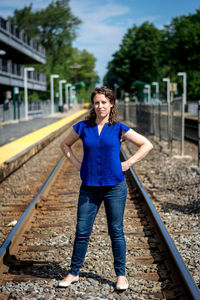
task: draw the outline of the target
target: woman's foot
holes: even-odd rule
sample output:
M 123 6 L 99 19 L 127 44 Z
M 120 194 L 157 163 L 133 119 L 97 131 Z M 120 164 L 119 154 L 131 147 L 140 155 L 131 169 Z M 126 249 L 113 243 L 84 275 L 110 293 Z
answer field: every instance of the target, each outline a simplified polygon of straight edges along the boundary
M 119 290 L 124 290 L 128 289 L 128 282 L 125 276 L 118 276 L 117 278 L 116 289 Z
M 71 274 L 68 274 L 63 280 L 59 282 L 58 286 L 61 287 L 67 287 L 71 284 L 78 281 L 79 280 L 79 276 L 77 276 L 79 275 L 75 276 Z

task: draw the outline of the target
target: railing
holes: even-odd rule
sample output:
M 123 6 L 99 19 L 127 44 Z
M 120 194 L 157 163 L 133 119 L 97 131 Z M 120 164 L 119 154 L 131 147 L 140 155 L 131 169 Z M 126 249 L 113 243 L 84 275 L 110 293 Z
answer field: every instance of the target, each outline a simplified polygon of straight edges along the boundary
M 5 34 L 8 35 L 21 44 L 23 44 L 27 47 L 30 48 L 31 51 L 33 51 L 33 48 L 39 54 L 45 58 L 45 48 L 43 47 L 38 43 L 34 40 L 27 36 L 29 35 L 25 34 L 23 30 L 20 30 L 8 20 L 6 20 L 1 17 L 0 18 L 0 31 Z
M 23 80 L 24 76 L 24 66 L 15 63 L 11 60 L 7 60 L 3 58 L 0 58 L 0 73 L 3 72 L 11 75 L 11 76 L 13 75 L 21 77 Z M 44 74 L 34 71 L 28 73 L 28 79 L 31 79 L 36 81 L 45 83 L 46 81 L 46 77 Z
M 17 103 L 16 101 L 15 106 L 14 106 L 12 101 L 8 102 L 10 103 L 4 104 L 0 104 L 0 122 L 14 121 L 15 120 L 20 119 L 24 119 L 25 117 L 25 109 L 24 102 Z M 43 116 L 51 114 L 51 105 L 49 101 L 44 101 L 46 102 L 30 102 L 29 104 L 29 108 L 28 112 L 29 116 L 34 117 Z M 58 104 L 54 104 L 54 112 L 58 112 Z
M 182 108 L 182 99 L 180 98 L 170 104 L 170 110 L 168 110 L 168 103 L 156 104 L 149 104 L 139 103 L 139 104 L 128 102 L 129 103 L 119 102 L 118 104 L 118 108 L 120 116 L 126 121 L 130 121 L 144 131 L 144 132 L 152 134 L 159 137 L 161 141 L 162 140 L 168 141 L 168 148 L 172 148 L 172 143 L 174 139 L 180 141 L 181 156 L 184 152 L 184 138 L 186 137 L 197 141 L 198 131 L 198 127 L 191 128 L 191 122 L 190 117 L 196 120 L 191 120 L 197 123 L 198 107 L 198 102 L 193 107 L 192 115 L 181 110 L 186 108 L 186 106 Z M 188 111 L 190 108 L 190 103 L 187 106 Z M 193 110 L 195 106 L 196 110 Z M 167 112 L 170 111 L 170 114 Z

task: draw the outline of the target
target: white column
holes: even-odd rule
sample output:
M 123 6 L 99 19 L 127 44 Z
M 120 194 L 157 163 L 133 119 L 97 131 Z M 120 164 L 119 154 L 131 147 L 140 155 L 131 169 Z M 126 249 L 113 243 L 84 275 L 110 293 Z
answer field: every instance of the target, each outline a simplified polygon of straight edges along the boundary
M 186 72 L 178 72 L 177 75 L 179 76 L 183 76 L 183 92 L 184 106 L 187 102 L 187 76 Z
M 157 82 L 151 82 L 153 83 L 151 84 L 156 86 L 156 94 L 157 102 L 159 102 L 159 83 Z
M 52 74 L 50 77 L 51 92 L 51 114 L 54 114 L 54 87 L 53 82 L 54 78 L 58 78 L 60 76 L 57 74 Z
M 151 87 L 148 83 L 147 85 L 146 83 L 145 88 L 147 88 L 148 96 L 148 103 L 151 103 Z
M 28 88 L 27 79 L 27 75 L 29 71 L 34 71 L 34 68 L 32 67 L 27 67 L 29 68 L 24 68 L 24 89 L 25 105 L 25 119 L 28 120 Z
M 62 106 L 63 104 L 62 89 L 62 84 L 67 82 L 65 81 L 67 80 L 60 80 L 59 83 L 59 106 Z
M 67 109 L 69 109 L 69 92 L 68 88 L 71 87 L 71 84 L 66 84 L 65 86 L 66 90 L 65 88 L 66 95 L 65 93 L 66 99 Z

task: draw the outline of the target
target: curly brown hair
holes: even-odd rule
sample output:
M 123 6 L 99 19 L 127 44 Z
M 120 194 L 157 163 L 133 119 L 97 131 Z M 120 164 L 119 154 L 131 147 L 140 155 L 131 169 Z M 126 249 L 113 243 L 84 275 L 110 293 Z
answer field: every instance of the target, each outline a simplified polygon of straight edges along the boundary
M 113 124 L 117 123 L 117 114 L 116 101 L 115 96 L 112 90 L 105 86 L 103 86 L 99 88 L 95 88 L 95 89 L 91 94 L 91 102 L 93 106 L 94 102 L 94 97 L 98 94 L 103 94 L 108 100 L 109 98 L 110 103 L 114 105 L 111 108 L 109 118 L 109 125 L 113 125 Z M 92 106 L 92 109 L 90 111 L 89 116 L 86 117 L 86 119 L 92 127 L 95 123 L 96 119 L 96 114 L 94 109 Z

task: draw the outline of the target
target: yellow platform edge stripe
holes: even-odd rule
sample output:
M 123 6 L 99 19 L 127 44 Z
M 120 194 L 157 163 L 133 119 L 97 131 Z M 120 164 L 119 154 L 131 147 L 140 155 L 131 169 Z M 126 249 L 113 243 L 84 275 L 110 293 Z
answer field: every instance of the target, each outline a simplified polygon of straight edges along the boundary
M 61 128 L 68 123 L 79 117 L 88 111 L 84 109 L 80 111 L 60 120 L 53 123 L 33 132 L 22 137 L 16 140 L 5 145 L 0 147 L 0 166 L 6 161 L 12 157 L 16 155 L 25 150 L 25 149 L 38 142 L 53 132 Z

